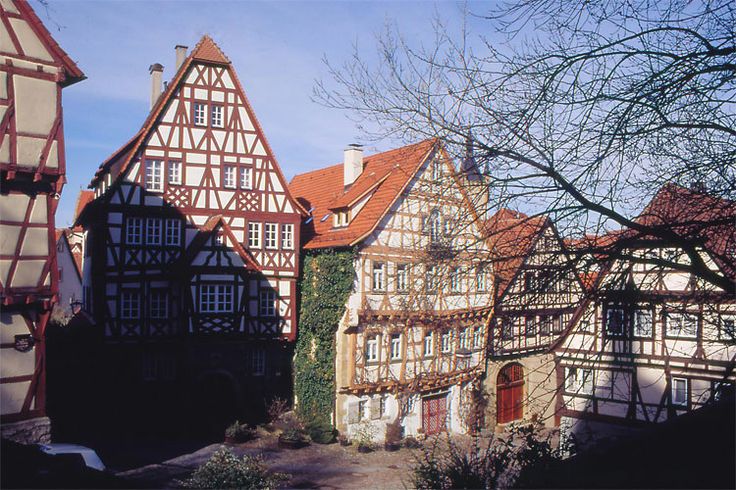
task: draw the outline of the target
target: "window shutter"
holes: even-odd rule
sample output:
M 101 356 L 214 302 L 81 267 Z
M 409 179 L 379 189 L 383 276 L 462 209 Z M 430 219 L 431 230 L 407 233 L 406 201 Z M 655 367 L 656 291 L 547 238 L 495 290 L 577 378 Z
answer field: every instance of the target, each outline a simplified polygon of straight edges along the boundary
M 348 404 L 348 424 L 354 424 L 360 422 L 359 406 L 359 402 L 353 402 Z
M 371 401 L 370 412 L 370 416 L 371 420 L 377 420 L 381 418 L 381 401 L 380 397 L 374 397 Z

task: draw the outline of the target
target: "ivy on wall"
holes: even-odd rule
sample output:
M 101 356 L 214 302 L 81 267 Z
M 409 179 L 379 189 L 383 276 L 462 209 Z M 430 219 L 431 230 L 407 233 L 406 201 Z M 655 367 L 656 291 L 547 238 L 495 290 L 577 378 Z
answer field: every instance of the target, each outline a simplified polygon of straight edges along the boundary
M 335 334 L 345 311 L 346 302 L 352 289 L 355 272 L 353 264 L 354 253 L 352 249 L 337 251 L 329 249 L 321 251 L 309 252 L 303 257 L 303 269 L 300 282 L 301 300 L 299 322 L 299 332 L 294 359 L 294 389 L 297 401 L 297 411 L 302 418 L 308 418 L 311 422 L 324 426 L 331 426 L 331 415 L 335 393 L 335 367 L 336 357 Z

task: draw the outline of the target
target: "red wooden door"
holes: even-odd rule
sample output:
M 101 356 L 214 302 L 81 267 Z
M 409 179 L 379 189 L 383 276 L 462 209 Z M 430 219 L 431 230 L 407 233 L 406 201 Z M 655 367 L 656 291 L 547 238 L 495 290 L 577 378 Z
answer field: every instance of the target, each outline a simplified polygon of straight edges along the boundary
M 436 434 L 445 430 L 446 428 L 447 404 L 447 394 L 438 396 L 424 398 L 422 404 L 423 429 L 427 435 Z
M 497 380 L 497 423 L 502 424 L 523 418 L 523 398 L 524 382 L 522 365 L 516 364 L 511 364 L 504 367 L 499 373 Z

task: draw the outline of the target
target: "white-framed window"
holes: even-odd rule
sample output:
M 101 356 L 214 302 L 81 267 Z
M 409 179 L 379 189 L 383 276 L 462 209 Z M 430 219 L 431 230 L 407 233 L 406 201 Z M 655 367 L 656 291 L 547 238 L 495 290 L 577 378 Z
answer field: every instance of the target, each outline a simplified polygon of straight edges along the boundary
M 553 317 L 553 324 L 552 328 L 554 333 L 560 333 L 563 331 L 564 325 L 564 319 L 563 315 L 559 314 L 558 314 Z
M 121 292 L 121 319 L 140 319 L 140 295 L 138 291 L 124 291 Z
M 366 418 L 367 402 L 366 400 L 359 400 L 358 403 L 358 414 L 359 420 L 363 420 Z
M 137 217 L 131 217 L 127 218 L 126 227 L 126 244 L 133 245 L 137 245 L 141 244 L 142 238 L 142 219 Z
M 150 312 L 150 317 L 153 319 L 164 319 L 168 318 L 168 294 L 166 290 L 151 291 L 149 308 Z
M 593 371 L 590 369 L 586 369 L 570 367 L 565 367 L 565 391 L 569 393 L 592 395 L 594 387 L 594 380 Z
M 672 379 L 671 390 L 672 404 L 678 406 L 687 407 L 688 403 L 688 378 L 681 378 L 673 377 Z
M 608 336 L 623 336 L 625 333 L 625 312 L 623 308 L 619 307 L 607 307 L 605 319 L 606 321 L 605 331 Z
M 424 356 L 430 356 L 434 354 L 433 350 L 434 338 L 433 331 L 426 331 L 424 335 L 423 348 L 423 352 Z
M 439 211 L 435 209 L 431 211 L 428 220 L 428 226 L 430 241 L 432 243 L 436 243 L 440 241 L 442 237 L 442 219 Z
M 437 291 L 437 285 L 438 281 L 437 274 L 437 266 L 431 265 L 433 266 L 427 266 L 426 271 L 426 275 L 425 280 L 427 293 L 428 292 L 432 293 Z
M 236 166 L 228 165 L 223 166 L 223 187 L 228 188 L 236 188 L 237 168 Z
M 526 316 L 525 319 L 525 336 L 530 337 L 536 336 L 537 332 L 537 324 L 535 316 Z
M 698 316 L 694 314 L 674 312 L 668 312 L 666 315 L 666 335 L 669 337 L 673 337 L 696 338 L 697 332 Z
M 261 234 L 262 224 L 257 222 L 248 222 L 248 244 L 249 248 L 261 248 Z
M 387 401 L 387 397 L 385 396 L 380 396 L 379 401 L 379 413 L 380 417 L 387 415 L 387 407 L 386 405 Z
M 736 341 L 736 316 L 726 315 L 721 315 L 719 319 L 720 326 L 719 324 L 720 339 L 728 341 Z
M 165 243 L 166 245 L 177 246 L 181 244 L 181 221 L 177 219 L 166 219 Z
M 249 190 L 253 188 L 253 169 L 250 167 L 240 167 L 240 188 L 243 189 Z
M 223 105 L 213 104 L 211 106 L 211 126 L 220 128 L 224 126 L 223 117 Z
M 344 227 L 348 226 L 349 222 L 349 211 L 337 211 L 334 215 L 334 227 Z
M 551 333 L 552 321 L 552 317 L 548 315 L 544 315 L 540 317 L 540 335 L 546 336 Z
M 580 330 L 581 332 L 590 333 L 594 333 L 594 328 L 593 324 L 590 319 L 586 318 L 580 320 Z
M 194 124 L 200 126 L 206 126 L 207 122 L 206 117 L 206 104 L 199 102 L 194 102 L 193 107 L 193 114 Z
M 281 228 L 281 245 L 282 249 L 289 250 L 293 250 L 294 246 L 294 224 L 283 224 Z
M 479 266 L 476 271 L 476 290 L 479 292 L 485 292 L 487 289 L 487 281 L 485 268 Z
M 652 337 L 652 311 L 648 309 L 637 309 L 634 313 L 633 335 L 637 337 Z
M 218 231 L 213 237 L 213 244 L 216 246 L 223 246 L 225 242 L 224 236 L 222 231 Z
M 450 272 L 450 286 L 451 292 L 456 293 L 462 292 L 460 287 L 461 281 L 461 273 L 459 267 L 453 267 Z
M 168 163 L 168 183 L 174 185 L 180 185 L 182 182 L 182 165 L 181 161 L 171 160 Z
M 261 347 L 255 347 L 251 349 L 251 371 L 252 375 L 257 376 L 261 376 L 265 375 L 266 367 L 266 356 L 265 349 Z
M 390 357 L 393 361 L 401 358 L 401 334 L 395 333 L 396 334 L 391 334 L 390 339 Z
M 474 329 L 473 334 L 473 348 L 477 349 L 481 348 L 482 340 L 482 326 L 478 326 Z
M 443 172 L 443 166 L 441 160 L 436 159 L 431 162 L 431 180 L 436 181 L 441 180 Z
M 259 310 L 261 316 L 270 317 L 274 317 L 276 314 L 276 292 L 271 289 L 267 289 L 260 292 L 259 303 Z
M 210 313 L 231 312 L 234 310 L 233 299 L 233 284 L 204 284 L 200 286 L 199 309 L 200 313 Z
M 373 362 L 378 360 L 378 335 L 372 335 L 366 338 L 365 354 L 366 360 L 368 362 Z
M 265 229 L 264 240 L 265 248 L 270 249 L 278 249 L 278 243 L 277 239 L 278 235 L 278 225 L 275 223 L 265 223 Z
M 514 321 L 510 318 L 502 318 L 501 323 L 501 336 L 502 340 L 509 340 L 513 339 L 514 329 Z
M 146 223 L 146 244 L 153 245 L 160 245 L 162 237 L 161 234 L 161 218 L 147 218 Z
M 163 161 L 157 160 L 146 160 L 145 168 L 146 170 L 146 190 L 152 191 L 163 192 Z
M 385 271 L 386 267 L 385 263 L 381 262 L 373 262 L 372 267 L 372 291 L 385 291 Z
M 408 264 L 398 264 L 396 267 L 396 291 L 403 292 L 407 291 L 408 285 Z
M 448 331 L 441 334 L 441 349 L 443 353 L 447 353 L 451 352 L 452 348 L 452 335 L 451 331 Z
M 465 328 L 459 331 L 459 337 L 458 348 L 461 349 L 468 349 L 469 333 L 469 328 Z

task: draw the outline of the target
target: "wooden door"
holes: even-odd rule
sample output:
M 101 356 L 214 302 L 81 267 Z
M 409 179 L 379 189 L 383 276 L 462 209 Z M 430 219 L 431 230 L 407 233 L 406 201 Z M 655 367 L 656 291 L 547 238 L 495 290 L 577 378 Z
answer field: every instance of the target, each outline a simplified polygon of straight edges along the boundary
M 446 428 L 447 406 L 447 394 L 423 398 L 422 407 L 423 427 L 425 434 L 429 435 L 436 434 L 445 430 Z
M 518 364 L 511 364 L 504 367 L 499 373 L 497 379 L 497 423 L 502 424 L 523 418 L 523 403 L 524 379 L 522 366 Z

